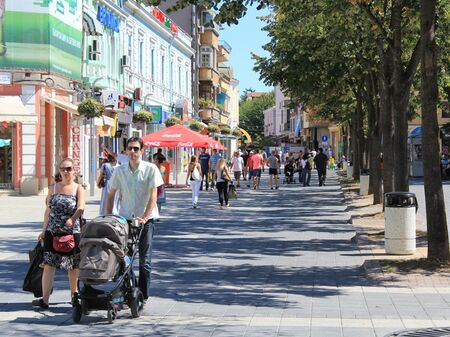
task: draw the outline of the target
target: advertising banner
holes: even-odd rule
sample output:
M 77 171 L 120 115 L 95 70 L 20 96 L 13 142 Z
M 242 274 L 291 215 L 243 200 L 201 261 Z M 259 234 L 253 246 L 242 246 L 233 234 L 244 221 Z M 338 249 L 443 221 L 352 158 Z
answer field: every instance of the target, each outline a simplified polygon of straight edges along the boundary
M 15 69 L 55 73 L 71 79 L 81 80 L 82 40 L 82 0 L 0 0 L 0 69 Z
M 163 120 L 163 115 L 162 106 L 158 106 L 146 105 L 145 107 L 141 104 L 135 101 L 133 102 L 134 108 L 134 112 L 137 112 L 144 109 L 152 113 L 153 117 L 152 122 L 148 123 L 149 124 L 162 124 Z

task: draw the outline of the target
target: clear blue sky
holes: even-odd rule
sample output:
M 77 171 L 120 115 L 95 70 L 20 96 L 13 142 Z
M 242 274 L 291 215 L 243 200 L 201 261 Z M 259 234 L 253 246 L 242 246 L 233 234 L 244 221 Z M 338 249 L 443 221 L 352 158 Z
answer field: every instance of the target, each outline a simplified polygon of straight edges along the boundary
M 267 10 L 258 11 L 255 5 L 248 10 L 246 15 L 239 21 L 238 25 L 228 26 L 223 24 L 223 28 L 220 32 L 219 39 L 224 40 L 230 45 L 232 49 L 229 64 L 233 66 L 235 79 L 239 80 L 239 90 L 241 94 L 247 88 L 251 88 L 257 91 L 272 91 L 274 87 L 266 87 L 263 82 L 259 80 L 259 73 L 253 71 L 254 62 L 251 58 L 251 51 L 261 56 L 269 56 L 261 47 L 270 40 L 266 32 L 261 30 L 266 24 L 255 17 L 266 15 L 270 12 Z

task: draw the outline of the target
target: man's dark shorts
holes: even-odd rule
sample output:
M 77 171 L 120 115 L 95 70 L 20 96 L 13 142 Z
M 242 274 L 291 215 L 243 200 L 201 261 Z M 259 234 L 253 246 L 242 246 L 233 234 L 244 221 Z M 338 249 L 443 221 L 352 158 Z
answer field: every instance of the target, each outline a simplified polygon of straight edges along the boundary
M 261 177 L 261 171 L 263 170 L 259 169 L 254 169 L 253 172 L 252 176 L 255 177 Z
M 278 170 L 273 168 L 269 168 L 269 175 L 278 175 Z
M 234 176 L 235 180 L 239 180 L 242 173 L 241 171 L 234 171 Z

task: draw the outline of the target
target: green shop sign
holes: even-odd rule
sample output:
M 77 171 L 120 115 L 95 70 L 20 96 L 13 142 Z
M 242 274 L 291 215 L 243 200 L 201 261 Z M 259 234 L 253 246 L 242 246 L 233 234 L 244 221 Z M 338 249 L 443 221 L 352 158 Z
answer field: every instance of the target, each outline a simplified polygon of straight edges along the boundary
M 81 80 L 82 54 L 82 0 L 0 0 L 0 69 L 16 69 L 43 72 L 48 72 L 61 75 L 74 80 Z

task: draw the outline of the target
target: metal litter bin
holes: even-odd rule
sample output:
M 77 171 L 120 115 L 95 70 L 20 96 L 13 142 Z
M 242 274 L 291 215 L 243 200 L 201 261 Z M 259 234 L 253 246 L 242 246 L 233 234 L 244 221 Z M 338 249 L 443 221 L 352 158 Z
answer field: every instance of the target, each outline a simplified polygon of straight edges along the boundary
M 384 202 L 385 208 L 385 250 L 387 254 L 395 254 L 402 255 L 413 254 L 416 249 L 416 214 L 418 206 L 416 197 L 414 193 L 402 192 L 392 192 L 390 193 L 386 193 Z
M 348 162 L 347 167 L 347 178 L 353 178 L 353 170 L 354 168 L 352 163 L 350 162 Z
M 369 171 L 370 170 L 364 169 L 362 171 L 361 169 L 360 180 L 360 190 L 359 195 L 363 196 L 364 195 L 368 195 L 369 193 L 369 184 L 370 180 Z

